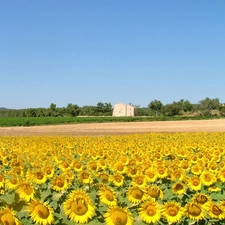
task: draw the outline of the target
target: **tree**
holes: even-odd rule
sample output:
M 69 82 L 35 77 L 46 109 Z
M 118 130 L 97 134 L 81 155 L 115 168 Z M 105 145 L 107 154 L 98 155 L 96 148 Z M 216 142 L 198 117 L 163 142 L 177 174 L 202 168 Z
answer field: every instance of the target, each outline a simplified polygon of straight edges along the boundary
M 151 110 L 155 111 L 156 116 L 158 116 L 158 115 L 161 110 L 163 105 L 161 101 L 157 100 L 153 100 L 155 101 L 151 101 L 148 106 Z
M 208 116 L 212 114 L 212 112 L 210 111 L 217 109 L 219 109 L 220 103 L 218 98 L 212 99 L 211 99 L 207 97 L 208 98 L 206 98 L 203 100 L 199 101 L 199 107 L 203 114 L 204 115 Z
M 193 109 L 193 105 L 191 104 L 189 100 L 180 99 L 177 103 L 181 105 L 182 110 L 185 112 L 191 111 Z
M 162 109 L 163 115 L 168 116 L 172 116 L 179 115 L 181 110 L 182 110 L 182 109 L 181 105 L 177 102 L 172 102 L 174 103 L 168 104 L 162 107 Z
M 68 107 L 66 109 L 67 113 L 68 113 L 72 116 L 74 117 L 79 115 L 80 111 L 80 107 L 77 105 L 76 104 L 74 105 L 70 103 L 66 106 Z

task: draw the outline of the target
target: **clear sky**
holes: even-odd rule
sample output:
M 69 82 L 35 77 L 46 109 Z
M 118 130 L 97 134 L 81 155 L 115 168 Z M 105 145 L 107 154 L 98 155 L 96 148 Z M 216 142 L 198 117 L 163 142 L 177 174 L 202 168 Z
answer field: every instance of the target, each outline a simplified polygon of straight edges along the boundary
M 188 100 L 192 103 L 197 103 L 207 97 L 212 98 L 219 98 L 221 103 L 225 103 L 225 0 L 213 0 L 170 0 L 78 0 L 1 0 L 0 5 L 0 107 L 20 109 L 27 108 L 49 107 L 51 103 L 55 103 L 57 107 L 66 107 L 68 103 L 76 104 L 81 107 L 85 105 L 95 105 L 99 102 L 115 104 L 120 103 L 129 103 L 146 107 L 154 99 L 160 100 L 164 105 L 182 99 Z

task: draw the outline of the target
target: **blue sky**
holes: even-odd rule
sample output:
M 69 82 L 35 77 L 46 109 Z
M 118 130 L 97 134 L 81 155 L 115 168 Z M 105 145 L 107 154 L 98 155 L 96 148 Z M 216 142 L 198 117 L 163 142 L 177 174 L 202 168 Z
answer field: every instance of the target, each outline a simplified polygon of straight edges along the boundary
M 173 0 L 144 0 L 140 1 L 128 0 L 40 0 L 36 1 L 24 0 L 2 0 L 0 4 L 0 107 L 20 109 L 25 108 L 49 107 L 51 103 L 55 103 L 58 107 L 66 107 L 68 103 L 76 104 L 80 106 L 89 105 L 95 105 L 99 102 L 115 104 L 122 102 L 146 107 L 154 99 L 160 100 L 164 105 L 182 99 L 188 100 L 192 103 L 197 103 L 207 97 L 212 98 L 219 98 L 221 103 L 225 102 L 225 1 L 221 0 L 214 1 L 210 0 L 187 1 Z

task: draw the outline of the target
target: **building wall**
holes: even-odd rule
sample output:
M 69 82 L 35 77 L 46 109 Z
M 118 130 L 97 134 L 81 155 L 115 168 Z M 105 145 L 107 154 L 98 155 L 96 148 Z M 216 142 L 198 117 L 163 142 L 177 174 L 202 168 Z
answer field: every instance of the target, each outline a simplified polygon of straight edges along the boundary
M 114 107 L 113 112 L 113 116 L 135 116 L 136 114 L 136 107 L 130 105 L 119 103 L 120 104 L 115 104 Z

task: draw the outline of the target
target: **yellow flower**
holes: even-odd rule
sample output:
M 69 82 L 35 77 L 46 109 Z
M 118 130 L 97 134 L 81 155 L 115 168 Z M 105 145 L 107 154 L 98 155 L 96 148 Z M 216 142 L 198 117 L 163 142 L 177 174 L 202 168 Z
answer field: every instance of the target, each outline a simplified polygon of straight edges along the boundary
M 206 171 L 205 172 L 204 170 L 200 176 L 201 182 L 206 186 L 210 186 L 215 183 L 216 183 L 217 180 L 215 175 L 210 172 Z
M 136 176 L 132 177 L 132 184 L 133 186 L 137 186 L 142 187 L 142 188 L 146 186 L 146 180 L 144 175 L 134 175 Z
M 38 184 L 44 184 L 46 182 L 47 178 L 45 174 L 40 170 L 35 170 L 37 171 L 28 171 L 26 175 L 26 178 L 31 182 Z
M 199 204 L 194 202 L 188 202 L 185 206 L 185 215 L 192 220 L 198 221 L 204 219 L 206 215 L 206 213 L 205 208 L 201 207 L 203 206 Z
M 185 193 L 186 192 L 186 188 L 184 184 L 180 182 L 175 182 L 177 183 L 174 183 L 172 187 L 172 191 L 176 194 L 181 195 Z
M 214 185 L 212 186 L 207 189 L 211 192 L 217 192 L 221 191 L 221 188 L 217 187 L 219 186 Z
M 168 175 L 167 170 L 165 167 L 161 166 L 156 169 L 157 173 L 157 176 L 160 178 L 164 178 Z
M 134 187 L 129 187 L 127 191 L 127 196 L 129 201 L 135 204 L 142 202 L 144 198 L 144 193 L 141 189 L 141 188 L 137 186 L 132 186 Z
M 84 184 L 92 184 L 93 183 L 93 179 L 90 173 L 87 171 L 81 170 L 83 171 L 79 172 L 78 177 L 82 182 Z
M 154 169 L 147 169 L 145 172 L 146 178 L 148 182 L 155 182 L 156 181 L 158 177 L 157 178 L 157 174 Z
M 61 174 L 62 175 L 54 176 L 51 182 L 51 185 L 52 189 L 59 192 L 65 190 L 69 187 L 69 183 L 67 181 L 66 176 Z
M 35 223 L 43 225 L 49 225 L 53 223 L 54 222 L 53 213 L 53 209 L 45 204 L 45 203 L 34 200 L 33 202 L 29 203 L 28 208 L 28 210 L 30 213 L 31 218 Z
M 145 189 L 148 196 L 151 198 L 155 199 L 159 197 L 162 199 L 163 197 L 163 193 L 162 191 L 158 186 L 152 185 L 153 186 L 149 186 Z
M 3 175 L 1 173 L 0 175 L 0 188 L 4 187 L 5 184 Z
M 95 210 L 95 208 L 90 198 L 84 191 L 80 190 L 74 190 L 74 191 L 70 193 L 67 199 L 63 204 L 63 207 L 65 214 L 66 215 L 76 223 L 80 223 L 82 224 L 87 223 L 89 219 L 92 219 L 95 213 L 94 208 Z
M 178 222 L 180 221 L 183 215 L 184 214 L 183 209 L 180 205 L 179 203 L 175 202 L 167 202 L 163 205 L 162 214 L 166 219 L 169 223 L 173 223 Z
M 218 219 L 220 220 L 225 219 L 225 209 L 219 205 L 215 204 L 217 203 L 211 202 L 210 203 L 210 204 L 207 211 L 208 211 L 209 216 L 212 218 Z
M 12 190 L 15 190 L 17 187 L 19 183 L 19 181 L 16 175 L 14 175 L 10 173 L 9 175 L 8 173 L 6 180 L 5 178 L 5 183 L 6 187 Z
M 223 182 L 225 182 L 225 168 L 224 168 L 220 170 L 219 169 L 218 175 L 217 175 L 219 179 Z
M 193 196 L 192 200 L 193 198 L 193 202 L 195 202 L 201 205 L 208 204 L 209 204 L 211 200 L 210 196 L 207 195 L 202 193 L 197 193 Z
M 7 207 L 6 207 L 0 210 L 0 223 L 3 225 L 22 225 L 22 224 L 15 216 L 15 212 L 10 209 Z
M 108 209 L 106 214 L 104 215 L 105 219 L 106 225 L 133 225 L 133 219 L 130 212 L 129 213 L 128 209 L 116 206 Z
M 79 160 L 75 160 L 73 163 L 73 169 L 78 172 L 82 171 L 83 170 L 83 166 L 81 162 Z
M 20 195 L 18 196 L 23 199 L 27 202 L 28 202 L 32 199 L 34 199 L 35 190 L 33 186 L 29 183 L 25 181 L 21 181 L 18 185 L 17 190 L 16 188 L 16 192 Z
M 199 177 L 195 176 L 193 177 L 191 177 L 188 181 L 188 186 L 193 190 L 197 191 L 201 189 L 201 181 Z
M 121 175 L 119 174 L 116 174 L 112 175 L 111 179 L 112 177 L 112 181 L 114 185 L 119 187 L 123 185 L 124 179 L 125 178 Z
M 138 209 L 140 218 L 145 222 L 149 224 L 151 223 L 155 223 L 160 220 L 161 216 L 161 214 L 162 208 L 157 204 L 159 203 L 151 201 L 147 201 L 143 203 L 142 203 Z
M 45 174 L 47 178 L 52 178 L 53 177 L 54 173 L 55 172 L 53 167 L 51 166 L 45 166 L 44 171 Z
M 115 196 L 115 194 L 112 188 L 111 188 L 108 186 L 104 185 L 100 188 L 99 193 L 100 197 L 100 201 L 109 206 L 116 206 L 117 204 L 117 200 Z

